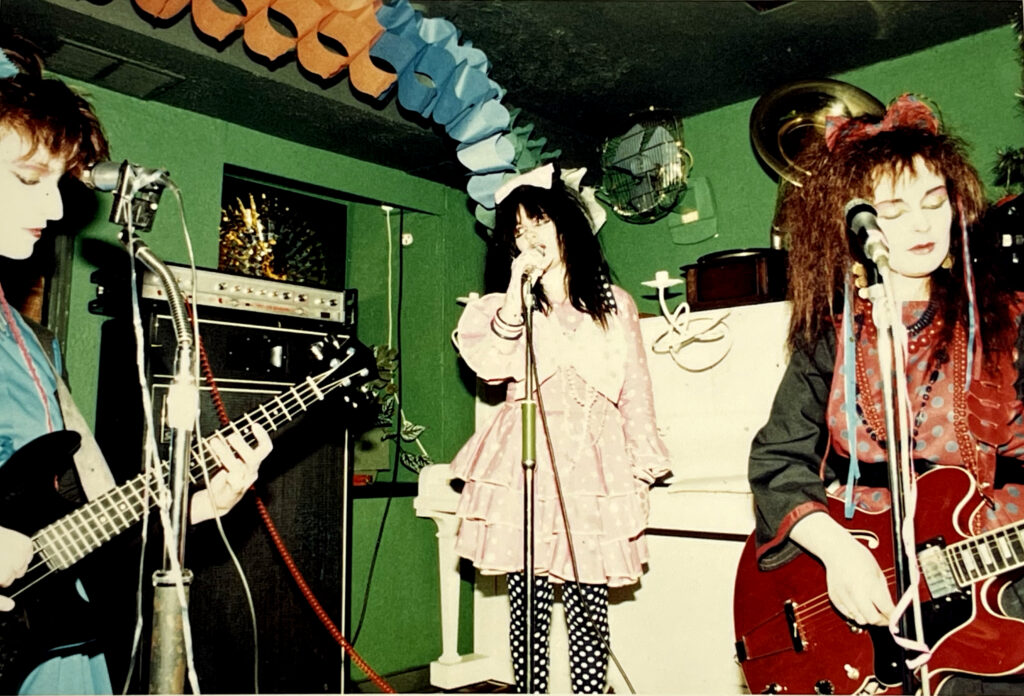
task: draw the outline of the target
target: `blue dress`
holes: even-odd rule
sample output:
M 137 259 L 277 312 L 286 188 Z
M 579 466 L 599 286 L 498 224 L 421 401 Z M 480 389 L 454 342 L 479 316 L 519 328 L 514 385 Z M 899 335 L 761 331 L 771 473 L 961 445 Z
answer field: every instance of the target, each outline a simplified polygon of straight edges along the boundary
M 21 350 L 4 316 L 0 313 L 0 467 L 20 447 L 49 431 L 44 407 L 32 376 L 26 367 Z M 26 679 L 19 690 L 20 694 L 111 694 L 112 689 L 105 659 L 102 654 L 92 656 L 82 653 L 71 653 L 49 659 L 38 666 Z M 30 327 L 17 313 L 12 312 L 27 347 L 36 372 L 44 388 L 54 429 L 62 429 L 63 423 L 56 395 L 57 379 L 44 350 Z M 52 352 L 58 362 L 60 358 L 56 344 Z M 79 582 L 78 587 L 84 598 L 84 591 Z

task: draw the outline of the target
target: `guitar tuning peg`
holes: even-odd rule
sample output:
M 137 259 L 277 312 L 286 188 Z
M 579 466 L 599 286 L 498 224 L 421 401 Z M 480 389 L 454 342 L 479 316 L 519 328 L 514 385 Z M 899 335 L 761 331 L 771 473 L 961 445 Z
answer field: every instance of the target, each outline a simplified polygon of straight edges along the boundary
M 365 377 L 369 376 L 369 372 L 368 368 L 363 367 L 359 372 L 359 376 Z
M 346 356 L 348 357 L 352 357 L 353 356 L 355 352 L 355 348 L 353 347 L 349 347 L 346 352 Z
M 328 363 L 331 368 L 335 368 L 339 367 L 342 363 L 338 358 L 333 358 Z
M 311 345 L 310 350 L 314 357 L 318 360 L 323 360 L 324 356 L 322 350 L 323 344 L 319 342 Z

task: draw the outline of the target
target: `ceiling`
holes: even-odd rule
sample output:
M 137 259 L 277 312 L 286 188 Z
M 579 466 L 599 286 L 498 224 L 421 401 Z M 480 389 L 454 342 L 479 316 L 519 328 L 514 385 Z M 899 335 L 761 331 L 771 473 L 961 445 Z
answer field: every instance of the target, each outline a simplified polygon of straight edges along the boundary
M 594 165 L 602 140 L 621 133 L 630 114 L 652 106 L 672 109 L 682 118 L 755 97 L 780 84 L 799 79 L 824 77 L 1011 23 L 1021 11 L 1021 0 L 793 0 L 789 2 L 745 2 L 738 0 L 420 0 L 413 5 L 425 16 L 448 18 L 491 62 L 490 77 L 507 91 L 502 103 L 523 109 L 516 123 L 534 123 L 534 137 L 547 137 L 546 152 L 561 148 L 565 162 Z M 52 70 L 123 92 L 185 108 L 313 146 L 381 164 L 461 188 L 469 172 L 455 159 L 455 142 L 416 114 L 403 111 L 392 94 L 380 102 L 357 93 L 342 76 L 326 82 L 303 73 L 290 56 L 271 64 L 246 49 L 238 32 L 219 46 L 194 29 L 187 12 L 170 23 L 156 25 L 129 0 L 0 0 L 0 23 L 32 38 L 45 50 Z M 239 4 L 239 0 L 216 0 L 220 5 Z

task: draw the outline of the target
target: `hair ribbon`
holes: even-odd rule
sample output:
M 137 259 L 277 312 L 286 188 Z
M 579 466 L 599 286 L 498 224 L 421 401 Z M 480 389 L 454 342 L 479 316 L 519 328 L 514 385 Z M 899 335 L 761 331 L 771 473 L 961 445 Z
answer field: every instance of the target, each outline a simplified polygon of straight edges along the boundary
M 827 117 L 825 127 L 825 141 L 829 150 L 833 150 L 840 141 L 857 141 L 871 138 L 881 132 L 902 129 L 920 129 L 934 134 L 939 132 L 939 121 L 930 107 L 914 95 L 907 93 L 895 99 L 890 105 L 881 119 L 876 122 L 870 122 L 861 117 L 853 118 L 840 115 Z
M 597 200 L 594 187 L 580 185 L 586 172 L 586 167 L 560 170 L 560 179 L 566 187 L 577 194 L 584 205 L 593 225 L 593 231 L 595 235 L 607 220 L 607 213 Z M 515 189 L 524 186 L 531 186 L 547 190 L 551 189 L 554 176 L 555 166 L 552 162 L 520 174 L 513 176 L 503 182 L 495 191 L 494 195 L 495 205 L 499 204 Z

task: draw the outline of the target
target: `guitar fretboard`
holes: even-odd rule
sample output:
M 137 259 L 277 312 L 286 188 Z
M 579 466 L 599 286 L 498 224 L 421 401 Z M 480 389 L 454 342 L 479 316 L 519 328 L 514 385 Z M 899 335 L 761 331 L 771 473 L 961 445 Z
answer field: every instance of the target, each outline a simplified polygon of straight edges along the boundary
M 949 545 L 944 550 L 944 554 L 958 584 L 963 587 L 984 579 L 1024 566 L 1024 523 L 1017 523 Z
M 68 568 L 140 520 L 148 508 L 156 503 L 155 493 L 160 489 L 155 478 L 158 474 L 166 481 L 170 464 L 162 461 L 156 473 L 141 474 L 128 482 L 107 492 L 37 532 L 32 540 L 35 553 L 52 570 Z M 204 444 L 215 438 L 225 439 L 229 434 L 239 433 L 248 441 L 253 441 L 252 426 L 259 423 L 268 433 L 277 430 L 337 387 L 350 385 L 352 375 L 326 383 L 327 378 L 337 371 L 337 366 L 284 391 L 203 439 Z M 217 462 L 207 446 L 201 447 L 197 442 L 192 444 L 189 477 L 193 483 L 204 480 L 204 469 L 212 476 Z

